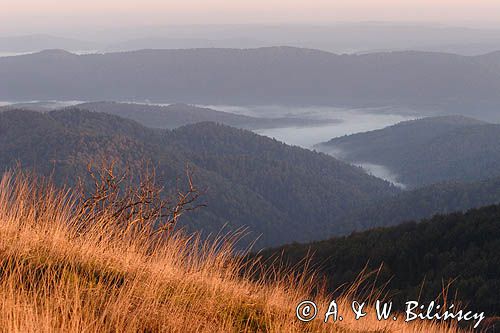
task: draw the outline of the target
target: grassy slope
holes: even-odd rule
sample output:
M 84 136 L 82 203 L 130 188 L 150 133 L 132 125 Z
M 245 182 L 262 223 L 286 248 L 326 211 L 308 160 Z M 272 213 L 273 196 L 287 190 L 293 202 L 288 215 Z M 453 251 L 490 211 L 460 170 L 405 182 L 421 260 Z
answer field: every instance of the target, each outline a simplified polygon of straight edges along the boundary
M 295 303 L 310 296 L 313 280 L 300 275 L 278 275 L 271 281 L 254 281 L 241 274 L 242 264 L 231 255 L 230 242 L 223 239 L 215 243 L 203 243 L 176 232 L 163 242 L 153 244 L 150 239 L 140 235 L 128 236 L 108 223 L 97 223 L 83 232 L 78 232 L 73 211 L 74 204 L 70 193 L 63 193 L 24 177 L 13 178 L 6 175 L 0 184 L 0 328 L 10 332 L 251 332 L 257 331 L 280 332 L 305 332 L 310 331 L 333 332 L 378 331 L 451 332 L 455 330 L 422 324 L 406 325 L 399 321 L 379 322 L 371 318 L 357 322 L 347 319 L 340 325 L 324 324 L 318 320 L 308 324 L 300 324 L 295 318 Z M 327 303 L 324 296 L 317 294 L 315 298 L 322 307 Z

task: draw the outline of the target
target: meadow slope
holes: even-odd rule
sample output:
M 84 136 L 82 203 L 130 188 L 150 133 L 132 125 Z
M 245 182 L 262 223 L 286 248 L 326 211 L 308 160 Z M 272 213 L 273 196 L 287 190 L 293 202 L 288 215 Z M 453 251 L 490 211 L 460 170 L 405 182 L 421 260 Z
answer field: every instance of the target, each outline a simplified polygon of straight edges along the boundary
M 245 264 L 234 256 L 231 250 L 232 237 L 222 237 L 215 241 L 201 241 L 195 236 L 188 236 L 179 231 L 172 231 L 168 237 L 152 237 L 146 232 L 130 232 L 117 226 L 109 215 L 92 216 L 94 223 L 82 226 L 81 215 L 75 213 L 78 209 L 77 195 L 73 191 L 56 189 L 47 182 L 30 177 L 5 174 L 0 185 L 0 330 L 8 332 L 364 332 L 457 332 L 454 328 L 418 323 L 409 325 L 399 321 L 378 322 L 372 317 L 357 322 L 348 318 L 338 324 L 325 324 L 318 320 L 302 325 L 295 317 L 295 307 L 300 300 L 313 297 L 322 309 L 326 306 L 328 297 L 320 292 L 311 295 L 315 285 L 314 274 L 274 273 L 265 280 L 250 279 L 253 263 Z M 345 295 L 339 302 L 343 306 L 350 301 Z

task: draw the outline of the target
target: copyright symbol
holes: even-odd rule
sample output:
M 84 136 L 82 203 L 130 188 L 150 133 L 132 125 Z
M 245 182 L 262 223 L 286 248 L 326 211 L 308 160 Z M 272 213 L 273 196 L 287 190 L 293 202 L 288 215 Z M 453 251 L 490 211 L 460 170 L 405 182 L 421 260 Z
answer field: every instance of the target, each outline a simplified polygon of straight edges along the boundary
M 311 301 L 306 300 L 297 305 L 296 310 L 296 315 L 299 320 L 303 322 L 308 322 L 312 320 L 316 317 L 317 313 L 317 307 L 315 303 Z

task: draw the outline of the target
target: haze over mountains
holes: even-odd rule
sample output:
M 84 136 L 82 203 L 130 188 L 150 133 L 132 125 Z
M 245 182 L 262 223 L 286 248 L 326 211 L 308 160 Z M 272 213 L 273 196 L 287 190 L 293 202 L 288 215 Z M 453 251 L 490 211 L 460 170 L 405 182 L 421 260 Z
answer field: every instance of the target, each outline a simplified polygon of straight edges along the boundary
M 49 49 L 62 49 L 74 51 L 88 51 L 97 50 L 99 47 L 99 43 L 92 42 L 71 38 L 58 37 L 45 34 L 34 34 L 32 35 L 8 36 L 0 37 L 0 54 L 3 53 L 29 53 Z
M 499 50 L 500 30 L 471 28 L 425 24 L 414 24 L 365 22 L 361 23 L 322 25 L 255 25 L 188 25 L 144 27 L 137 27 L 126 29 L 107 29 L 96 31 L 89 29 L 79 32 L 58 32 L 53 36 L 47 34 L 6 36 L 0 39 L 0 52 L 10 53 L 23 52 L 36 52 L 47 49 L 64 49 L 70 51 L 94 51 L 101 52 L 128 51 L 144 49 L 225 48 L 255 48 L 282 45 L 323 50 L 335 53 L 362 53 L 380 51 L 410 50 L 455 53 L 465 55 L 477 55 Z
M 413 52 L 400 52 L 359 55 L 337 55 L 315 50 L 284 47 L 241 50 L 231 49 L 158 50 L 148 50 L 124 53 L 77 55 L 63 51 L 55 50 L 24 56 L 0 58 L 0 100 L 128 100 L 162 102 L 182 101 L 193 104 L 222 105 L 319 105 L 353 107 L 382 107 L 393 106 L 445 113 L 473 114 L 477 119 L 499 119 L 498 108 L 500 104 L 500 68 L 497 61 L 498 54 L 478 57 L 467 57 L 448 54 Z
M 37 101 L 39 102 L 11 103 L 0 107 L 0 112 L 11 110 L 24 110 L 44 112 L 68 108 L 78 108 L 95 112 L 107 113 L 134 120 L 147 127 L 153 128 L 174 129 L 185 125 L 203 122 L 214 122 L 238 128 L 253 130 L 267 130 L 277 128 L 295 128 L 306 127 L 310 128 L 339 124 L 343 120 L 330 118 L 316 118 L 291 114 L 284 116 L 271 116 L 259 117 L 215 110 L 210 108 L 184 104 L 159 105 L 117 102 L 89 102 L 83 103 L 76 101 Z

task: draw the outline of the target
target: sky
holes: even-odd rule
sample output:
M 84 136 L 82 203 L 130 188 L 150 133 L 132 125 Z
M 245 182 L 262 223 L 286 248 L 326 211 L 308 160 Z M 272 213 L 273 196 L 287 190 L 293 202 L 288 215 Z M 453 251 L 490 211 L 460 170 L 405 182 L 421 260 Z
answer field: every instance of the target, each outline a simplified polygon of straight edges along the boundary
M 102 27 L 111 27 L 180 24 L 205 24 L 300 23 L 326 24 L 344 22 L 377 21 L 406 22 L 428 22 L 450 24 L 467 24 L 471 26 L 500 25 L 500 0 L 119 0 L 0 0 L 0 33 L 48 31 L 64 30 L 69 28 Z

